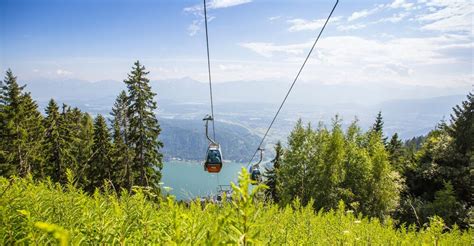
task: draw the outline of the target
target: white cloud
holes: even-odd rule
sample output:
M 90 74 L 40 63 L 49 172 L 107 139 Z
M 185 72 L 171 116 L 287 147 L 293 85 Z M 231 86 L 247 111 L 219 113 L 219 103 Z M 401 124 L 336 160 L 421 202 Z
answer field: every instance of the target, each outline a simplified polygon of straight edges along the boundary
M 61 69 L 57 69 L 56 72 L 56 74 L 60 76 L 64 76 L 71 75 L 72 73 L 72 72 L 65 70 Z
M 244 47 L 253 51 L 265 57 L 271 57 L 275 54 L 277 53 L 281 53 L 289 55 L 298 55 L 303 54 L 304 50 L 311 46 L 312 44 L 311 42 L 298 44 L 284 45 L 276 45 L 272 43 L 258 42 L 253 42 L 249 43 L 241 43 L 240 46 Z
M 198 20 L 193 20 L 193 21 L 188 27 L 188 32 L 190 36 L 192 36 L 196 35 L 199 30 L 200 30 L 200 26 L 201 22 Z
M 291 25 L 288 30 L 291 32 L 301 31 L 312 30 L 316 30 L 322 28 L 326 20 L 326 19 L 309 20 L 301 19 L 292 19 L 287 21 L 287 23 L 291 24 Z M 337 16 L 339 17 L 334 17 L 330 19 L 330 22 L 337 22 L 343 17 Z
M 194 36 L 200 31 L 201 27 L 204 22 L 204 13 L 203 4 L 199 4 L 193 6 L 187 7 L 183 9 L 184 12 L 191 14 L 197 18 L 189 25 L 187 29 L 190 36 Z M 252 2 L 252 0 L 213 0 L 206 4 L 208 10 L 211 9 L 215 9 L 226 8 L 240 5 Z M 212 21 L 212 20 L 216 18 L 208 13 L 207 12 L 208 22 Z
M 466 59 L 459 54 L 472 48 L 472 41 L 462 36 L 456 35 L 441 35 L 441 36 L 410 38 L 393 38 L 382 41 L 375 38 L 369 38 L 353 36 L 334 36 L 321 39 L 302 76 L 307 80 L 318 80 L 323 73 L 326 83 L 340 83 L 355 82 L 374 83 L 387 82 L 444 86 L 449 85 L 459 85 L 466 86 L 467 80 L 458 78 L 469 76 L 468 72 L 459 72 L 459 66 L 466 66 Z M 271 57 L 277 54 L 285 56 L 280 66 L 274 68 L 275 72 L 292 74 L 297 67 L 302 61 L 312 42 L 280 45 L 272 43 L 263 43 L 253 42 L 240 45 L 264 57 Z
M 375 22 L 377 23 L 386 22 L 397 23 L 401 21 L 410 14 L 406 12 L 400 12 L 402 13 L 393 14 L 392 16 L 383 18 Z
M 228 71 L 239 70 L 243 68 L 244 67 L 240 64 L 226 64 L 228 65 L 223 64 L 219 64 L 219 66 L 218 66 L 220 70 L 224 71 Z
M 273 21 L 277 20 L 281 18 L 281 16 L 272 16 L 268 18 L 268 21 L 272 22 Z
M 227 8 L 252 2 L 252 0 L 214 0 L 208 3 L 209 10 L 210 9 Z
M 367 9 L 359 11 L 354 12 L 349 16 L 347 20 L 350 22 L 358 19 L 365 18 L 373 14 L 374 14 L 380 10 L 385 6 L 381 5 L 377 5 L 377 6 L 371 9 Z
M 362 29 L 366 27 L 366 25 L 364 24 L 356 24 L 352 25 L 339 25 L 337 28 L 338 30 L 343 31 L 348 31 Z
M 424 23 L 422 29 L 431 31 L 450 32 L 464 32 L 472 34 L 473 32 L 473 20 L 474 16 L 473 3 L 469 0 L 431 0 L 424 2 L 429 11 L 429 13 L 425 13 L 418 16 L 417 20 Z
M 206 5 L 208 10 L 211 9 L 216 9 L 232 7 L 252 2 L 252 0 L 215 0 L 208 2 Z M 188 7 L 184 8 L 184 12 L 191 13 L 197 15 L 203 15 L 203 4 L 198 4 Z
M 414 6 L 414 3 L 410 3 L 405 0 L 395 0 L 389 5 L 390 7 L 395 9 L 399 8 L 410 9 Z

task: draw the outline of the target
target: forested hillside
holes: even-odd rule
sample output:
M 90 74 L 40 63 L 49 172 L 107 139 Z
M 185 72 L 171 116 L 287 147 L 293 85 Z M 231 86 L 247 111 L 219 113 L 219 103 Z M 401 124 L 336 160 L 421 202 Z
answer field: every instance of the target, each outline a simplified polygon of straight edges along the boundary
M 200 120 L 169 120 L 163 119 L 161 122 L 162 133 L 159 138 L 162 142 L 166 143 L 163 148 L 163 152 L 165 159 L 178 158 L 189 160 L 195 160 L 202 161 L 208 145 L 208 141 L 205 137 L 204 132 L 204 123 Z M 215 122 L 219 130 L 216 134 L 216 139 L 221 145 L 225 160 L 230 160 L 238 162 L 246 162 L 253 153 L 254 147 L 258 145 L 259 137 L 249 130 L 239 125 L 221 122 Z

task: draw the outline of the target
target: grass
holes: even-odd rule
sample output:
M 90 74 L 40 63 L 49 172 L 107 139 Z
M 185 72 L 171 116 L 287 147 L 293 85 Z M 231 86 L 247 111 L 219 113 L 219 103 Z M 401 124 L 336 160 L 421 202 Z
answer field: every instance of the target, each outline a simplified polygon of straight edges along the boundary
M 258 245 L 268 244 L 313 245 L 472 245 L 473 230 L 461 231 L 457 227 L 447 231 L 441 218 L 432 218 L 430 225 L 417 231 L 414 226 L 395 229 L 391 220 L 383 222 L 355 215 L 350 211 L 345 210 L 342 203 L 337 211 L 315 213 L 310 206 L 301 207 L 297 201 L 292 205 L 283 208 L 257 201 L 259 187 L 250 191 L 248 175 L 244 170 L 239 179 L 239 186 L 233 186 L 234 192 L 233 203 L 217 204 L 194 202 L 190 204 L 178 203 L 172 197 L 162 198 L 157 196 L 145 189 L 136 188 L 132 194 L 123 191 L 119 196 L 106 187 L 103 193 L 96 192 L 91 196 L 76 188 L 71 182 L 64 187 L 47 181 L 34 181 L 30 178 L 18 179 L 8 179 L 0 177 L 0 245 L 23 244 L 55 244 L 64 245 L 91 244 L 142 245 L 146 244 L 211 245 L 225 244 Z

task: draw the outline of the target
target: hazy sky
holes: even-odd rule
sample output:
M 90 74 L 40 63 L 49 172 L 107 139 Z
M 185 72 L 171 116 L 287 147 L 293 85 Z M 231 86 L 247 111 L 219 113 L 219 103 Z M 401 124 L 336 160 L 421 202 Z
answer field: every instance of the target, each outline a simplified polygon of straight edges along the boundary
M 140 59 L 150 71 L 151 79 L 188 77 L 206 82 L 206 57 L 202 2 L 198 0 L 22 0 L 0 0 L 0 70 L 10 68 L 23 80 L 46 79 L 123 80 L 135 60 Z M 419 0 L 355 1 L 341 0 L 338 7 L 301 79 L 310 82 L 335 83 L 397 83 L 468 88 L 474 82 L 473 67 L 473 4 L 471 0 Z M 243 80 L 290 80 L 295 74 L 334 3 L 327 0 L 209 0 L 208 4 L 211 57 L 213 76 L 216 82 Z

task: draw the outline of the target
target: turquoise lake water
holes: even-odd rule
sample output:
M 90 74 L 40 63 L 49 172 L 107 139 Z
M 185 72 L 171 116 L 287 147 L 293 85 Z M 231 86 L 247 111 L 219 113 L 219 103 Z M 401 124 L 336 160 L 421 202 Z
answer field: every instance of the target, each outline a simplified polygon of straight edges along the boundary
M 241 168 L 245 166 L 244 164 L 234 163 L 224 163 L 222 170 L 218 175 L 205 172 L 202 165 L 198 162 L 170 161 L 163 164 L 162 177 L 163 187 L 170 187 L 171 189 L 169 192 L 179 200 L 186 200 L 198 197 L 204 197 L 216 193 L 218 185 L 228 185 L 232 182 L 236 183 Z

